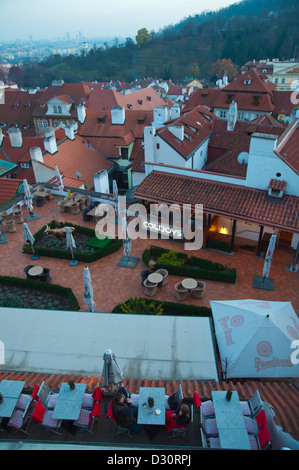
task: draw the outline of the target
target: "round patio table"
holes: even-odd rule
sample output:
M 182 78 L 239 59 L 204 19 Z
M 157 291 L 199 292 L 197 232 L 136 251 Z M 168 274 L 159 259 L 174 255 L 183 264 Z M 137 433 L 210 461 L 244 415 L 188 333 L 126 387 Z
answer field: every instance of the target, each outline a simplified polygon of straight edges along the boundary
M 182 286 L 186 289 L 190 290 L 195 289 L 197 285 L 197 281 L 191 278 L 187 278 L 182 281 Z
M 40 266 L 35 266 L 30 269 L 29 268 L 28 274 L 31 276 L 37 276 L 42 274 L 43 272 L 43 268 Z
M 147 279 L 148 281 L 154 284 L 161 282 L 163 280 L 163 276 L 159 273 L 153 273 L 151 274 L 147 277 Z

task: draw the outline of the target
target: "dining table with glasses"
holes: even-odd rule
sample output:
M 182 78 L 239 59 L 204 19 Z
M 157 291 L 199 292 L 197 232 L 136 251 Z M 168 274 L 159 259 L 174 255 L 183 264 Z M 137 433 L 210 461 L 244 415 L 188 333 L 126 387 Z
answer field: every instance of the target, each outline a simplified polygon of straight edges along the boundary
M 66 382 L 61 385 L 52 417 L 55 419 L 64 420 L 70 420 L 74 421 L 78 419 L 80 414 L 86 387 L 86 384 L 82 383 L 75 383 L 74 389 L 71 389 L 70 385 Z
M 227 391 L 212 391 L 212 399 L 214 407 L 217 426 L 219 434 L 221 448 L 232 449 L 250 450 L 251 448 L 247 430 L 245 426 L 244 418 L 237 391 L 232 391 L 230 400 L 226 400 Z
M 11 417 L 24 387 L 25 383 L 24 381 L 2 380 L 0 384 L 0 394 L 2 395 L 2 399 L 0 403 L 0 418 L 9 418 Z
M 139 424 L 150 425 L 165 425 L 165 389 L 161 387 L 140 387 L 139 392 L 138 416 L 137 421 Z M 153 406 L 150 406 L 148 398 L 153 398 Z

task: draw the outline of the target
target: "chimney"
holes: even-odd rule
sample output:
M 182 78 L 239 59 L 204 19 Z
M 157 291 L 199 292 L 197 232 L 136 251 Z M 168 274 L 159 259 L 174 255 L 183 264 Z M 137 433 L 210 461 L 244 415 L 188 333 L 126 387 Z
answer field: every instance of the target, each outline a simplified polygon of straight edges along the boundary
M 46 151 L 47 151 L 52 155 L 57 152 L 57 146 L 55 134 L 53 127 L 49 127 L 45 132 L 44 147 Z
M 123 107 L 111 107 L 111 117 L 112 125 L 123 125 L 125 121 L 125 108 Z
M 72 125 L 68 125 L 64 127 L 65 131 L 65 134 L 67 138 L 71 140 L 75 140 L 75 138 L 74 129 Z
M 81 105 L 77 106 L 77 116 L 80 123 L 81 124 L 83 124 L 85 122 L 86 114 L 86 109 L 84 105 Z
M 176 119 L 180 117 L 180 106 L 178 104 L 174 104 L 174 105 L 171 109 L 171 119 Z
M 43 163 L 43 158 L 42 151 L 40 147 L 33 147 L 29 149 L 30 153 L 31 159 L 33 161 L 37 161 Z
M 3 138 L 4 138 L 2 130 L 2 128 L 0 128 L 0 148 L 2 146 Z
M 94 175 L 94 186 L 95 192 L 104 193 L 110 194 L 109 187 L 109 183 L 108 172 L 105 170 L 100 170 L 99 172 Z
M 273 156 L 273 152 L 277 149 L 277 144 L 278 136 L 274 135 L 258 133 L 253 133 L 251 137 L 250 144 L 250 149 L 249 151 L 250 155 L 260 156 Z
M 237 103 L 233 101 L 232 102 L 231 104 L 230 104 L 227 116 L 227 131 L 234 131 L 235 126 L 237 119 Z
M 148 162 L 155 162 L 155 150 L 154 146 L 155 142 L 155 128 L 152 124 L 152 126 L 146 126 L 144 129 L 144 147 L 145 163 Z
M 22 134 L 20 129 L 18 128 L 11 128 L 7 130 L 10 139 L 11 147 L 16 148 L 21 148 L 23 144 Z
M 170 125 L 169 127 L 168 125 L 168 130 L 178 139 L 183 142 L 184 140 L 184 126 L 182 125 Z
M 165 107 L 155 107 L 154 110 L 154 123 L 157 128 L 162 127 L 164 124 L 169 118 L 169 109 L 166 105 Z

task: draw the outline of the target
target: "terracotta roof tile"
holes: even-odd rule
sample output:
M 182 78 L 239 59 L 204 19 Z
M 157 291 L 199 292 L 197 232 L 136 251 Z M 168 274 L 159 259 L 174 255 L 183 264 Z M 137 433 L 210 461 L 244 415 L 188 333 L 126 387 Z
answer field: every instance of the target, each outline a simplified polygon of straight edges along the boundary
M 40 91 L 35 94 L 28 94 L 30 92 L 11 89 L 5 89 L 5 102 L 0 107 L 0 124 L 3 134 L 7 135 L 8 129 L 12 126 L 18 125 L 24 135 L 28 136 L 35 135 L 35 130 L 32 117 L 32 114 L 35 104 L 41 96 L 42 92 Z
M 299 222 L 298 218 L 299 206 L 299 197 L 285 195 L 280 199 L 278 203 L 269 198 L 266 191 L 203 179 L 181 176 L 162 172 L 152 171 L 141 183 L 135 191 L 135 197 L 155 202 L 186 204 L 202 204 L 206 212 L 217 215 L 222 215 L 231 218 L 239 219 L 272 227 L 279 228 L 298 233 L 299 231 Z
M 202 401 L 212 398 L 212 391 L 231 390 L 237 390 L 240 399 L 247 400 L 258 390 L 263 401 L 270 405 L 274 413 L 274 420 L 278 426 L 281 426 L 284 431 L 291 434 L 294 439 L 299 440 L 299 409 L 298 405 L 299 399 L 299 379 L 284 380 L 275 381 L 265 379 L 261 380 L 248 379 L 236 380 L 226 382 L 210 381 L 195 381 L 188 380 L 184 381 L 168 380 L 135 379 L 131 378 L 124 378 L 124 386 L 132 393 L 139 393 L 139 388 L 143 386 L 152 387 L 165 387 L 166 394 L 172 395 L 181 384 L 184 398 L 192 398 L 196 391 Z M 68 381 L 71 377 L 76 382 L 86 383 L 88 393 L 92 393 L 98 385 L 102 388 L 102 377 L 91 376 L 91 377 L 79 375 L 48 374 L 24 372 L 0 371 L 0 380 L 21 380 L 25 381 L 24 391 L 28 393 L 32 393 L 34 386 L 45 381 L 52 391 L 58 392 L 61 384 Z
M 24 180 L 18 179 L 4 178 L 0 178 L 0 205 L 1 205 L 13 198 L 16 194 L 19 188 L 20 184 L 22 184 Z

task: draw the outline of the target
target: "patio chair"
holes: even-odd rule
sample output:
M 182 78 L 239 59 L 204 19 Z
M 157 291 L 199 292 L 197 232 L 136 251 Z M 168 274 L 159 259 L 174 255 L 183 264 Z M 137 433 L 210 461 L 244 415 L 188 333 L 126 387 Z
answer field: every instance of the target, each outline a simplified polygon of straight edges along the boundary
M 214 449 L 218 448 L 219 449 L 221 448 L 220 439 L 219 437 L 210 437 L 209 442 L 209 448 L 213 448 Z
M 104 397 L 105 397 L 104 393 L 98 385 L 92 394 L 88 393 L 85 393 L 83 398 L 82 407 L 90 410 L 93 408 L 96 402 L 101 403 Z
M 19 397 L 16 405 L 16 409 L 23 411 L 25 411 L 28 407 L 30 404 L 32 400 L 32 396 L 22 393 Z
M 215 413 L 214 406 L 212 400 L 208 400 L 203 402 L 202 401 L 201 409 L 203 414 L 205 418 L 215 417 Z
M 40 424 L 47 430 L 49 430 L 54 433 L 59 435 L 63 435 L 59 432 L 59 427 L 60 429 L 61 425 L 62 420 L 60 420 L 52 418 L 53 410 L 50 410 L 45 407 L 39 399 L 34 408 L 33 412 L 31 416 L 31 421 L 32 421 L 36 424 Z
M 244 416 L 248 416 L 253 417 L 263 408 L 263 403 L 262 401 L 258 390 L 256 390 L 256 391 L 252 397 L 247 401 L 240 401 L 241 406 L 242 410 Z
M 98 402 L 97 401 L 94 405 L 92 410 L 88 410 L 83 408 L 81 408 L 80 413 L 78 420 L 74 421 L 74 425 L 80 428 L 80 432 L 85 430 L 89 432 L 93 435 L 94 435 L 93 429 L 94 423 L 98 420 L 97 418 L 101 416 L 101 413 L 100 413 L 102 405 Z
M 16 232 L 16 223 L 15 219 L 11 219 L 9 220 L 3 221 L 3 225 L 7 228 L 8 232 L 11 233 Z
M 265 410 L 263 409 L 253 418 L 246 416 L 244 416 L 245 425 L 248 433 L 251 434 L 256 434 L 267 424 L 267 420 Z
M 29 434 L 28 430 L 31 422 L 29 418 L 29 414 L 28 411 L 30 403 L 28 403 L 28 405 L 26 409 L 25 410 L 15 409 L 7 424 L 10 427 L 14 428 L 16 432 L 19 431 L 23 432 L 27 435 L 30 435 Z
M 110 419 L 115 422 L 118 428 L 118 430 L 115 436 L 121 434 L 126 434 L 130 437 L 133 438 L 133 437 L 130 433 L 130 428 L 128 427 L 123 427 L 118 424 L 116 419 L 113 413 L 112 406 L 112 399 L 109 403 L 109 404 L 105 417 L 106 419 Z
M 24 270 L 23 270 L 26 275 L 26 278 L 29 280 L 33 279 L 31 278 L 33 277 L 29 275 L 28 272 L 33 266 L 34 268 L 34 265 L 29 265 L 25 267 Z
M 51 190 L 49 189 L 48 189 L 44 192 L 46 193 L 45 195 L 45 199 L 47 200 L 51 200 L 53 199 L 53 195 Z
M 204 290 L 206 289 L 206 285 L 205 282 L 201 281 L 198 281 L 197 283 L 197 287 L 191 291 L 191 295 L 195 298 L 203 299 L 204 297 Z
M 201 427 L 200 429 L 201 445 L 201 447 L 206 448 L 208 447 L 208 442 L 206 437 Z
M 63 200 L 64 201 L 60 201 L 59 200 L 58 205 L 60 212 L 65 212 L 67 208 L 66 206 L 65 208 L 65 201 Z
M 165 269 L 158 269 L 156 272 L 162 275 L 163 277 L 162 281 L 157 284 L 159 285 L 157 286 L 162 287 L 166 285 L 168 281 L 167 282 L 168 271 Z
M 180 282 L 175 284 L 175 295 L 178 301 L 183 301 L 187 299 L 189 294 L 188 290 L 184 288 Z
M 186 429 L 189 423 L 182 426 L 179 426 L 170 430 L 170 436 L 167 437 L 170 438 L 171 438 L 180 436 L 186 438 L 184 439 L 188 439 L 186 436 Z M 190 422 L 193 422 L 193 415 L 194 417 L 193 408 L 193 403 L 190 408 L 190 416 L 191 414 Z
M 156 294 L 158 285 L 150 282 L 149 282 L 146 278 L 143 283 L 144 287 L 145 287 L 144 294 L 148 296 L 152 297 Z
M 70 210 L 71 208 L 71 213 L 76 215 L 80 213 L 80 209 L 79 204 L 78 202 L 75 202 L 71 205 Z
M 43 268 L 43 273 L 38 276 L 38 279 L 43 282 L 50 282 L 52 279 L 50 275 L 50 269 L 48 268 Z
M 152 272 L 151 270 L 143 270 L 141 273 L 141 277 L 142 279 L 141 284 L 142 286 L 144 282 L 147 278 Z
M 201 407 L 200 409 L 200 420 L 203 431 L 207 437 L 219 437 L 219 433 L 217 425 L 216 420 L 215 418 L 210 418 L 206 419 L 203 414 L 202 411 Z
M 50 409 L 54 409 L 55 407 L 58 395 L 57 393 L 53 393 L 49 387 L 48 387 L 44 381 L 43 381 L 37 393 L 37 396 L 40 401 L 46 408 Z

